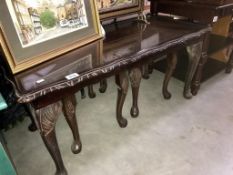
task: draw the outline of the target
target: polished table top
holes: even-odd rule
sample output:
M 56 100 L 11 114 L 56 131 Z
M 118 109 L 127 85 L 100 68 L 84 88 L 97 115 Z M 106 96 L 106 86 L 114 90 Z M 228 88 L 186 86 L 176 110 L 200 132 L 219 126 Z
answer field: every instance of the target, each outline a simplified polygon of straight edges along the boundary
M 131 19 L 113 24 L 105 25 L 106 35 L 105 40 L 98 40 L 83 47 L 60 56 L 54 59 L 15 75 L 12 77 L 15 86 L 16 94 L 18 97 L 18 102 L 24 103 L 33 101 L 34 100 L 49 93 L 67 88 L 76 86 L 87 80 L 93 79 L 100 76 L 109 75 L 118 70 L 125 68 L 130 65 L 138 62 L 143 61 L 152 56 L 159 56 L 166 53 L 169 49 L 173 49 L 179 46 L 184 46 L 197 40 L 205 34 L 210 31 L 210 27 L 177 21 L 178 22 L 165 18 L 153 18 L 149 20 L 150 24 L 146 24 L 135 21 L 135 19 Z
M 204 2 L 204 1 L 201 3 L 193 1 L 187 0 L 176 0 L 178 1 L 172 0 L 151 0 L 152 4 L 156 4 L 156 13 L 159 12 L 182 16 L 187 17 L 191 19 L 197 20 L 201 22 L 208 23 L 212 23 L 215 18 L 221 18 L 227 16 L 232 15 L 233 5 L 232 1 L 225 4 L 214 4 L 212 5 Z

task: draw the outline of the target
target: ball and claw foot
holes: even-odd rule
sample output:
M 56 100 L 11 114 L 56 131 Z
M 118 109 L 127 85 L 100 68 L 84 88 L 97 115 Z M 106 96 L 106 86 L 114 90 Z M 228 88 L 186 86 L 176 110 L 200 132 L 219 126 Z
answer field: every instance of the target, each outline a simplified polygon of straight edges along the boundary
M 102 82 L 100 87 L 99 90 L 100 93 L 105 93 L 107 89 L 107 80 Z
M 28 126 L 28 130 L 32 132 L 35 132 L 37 129 L 36 125 L 32 123 Z
M 184 98 L 188 99 L 192 99 L 193 96 L 191 92 L 187 91 L 189 92 L 184 92 L 183 96 L 184 94 Z
M 137 118 L 139 115 L 139 111 L 138 107 L 132 107 L 130 113 L 133 118 Z
M 105 86 L 100 88 L 99 89 L 100 94 L 101 93 L 105 93 L 107 89 L 107 87 Z
M 79 154 L 82 150 L 82 144 L 81 143 L 77 143 L 74 141 L 71 147 L 71 149 L 74 155 L 75 154 Z
M 164 99 L 168 100 L 171 99 L 172 96 L 170 92 L 163 92 Z
M 121 118 L 123 119 L 118 120 L 118 123 L 121 128 L 126 128 L 128 124 L 128 122 L 125 118 Z
M 81 96 L 81 99 L 85 99 L 86 97 L 85 93 L 84 95 L 83 93 Z
M 96 97 L 96 93 L 89 93 L 89 98 L 93 99 L 94 98 Z
M 198 89 L 192 89 L 191 93 L 192 93 L 193 96 L 196 96 L 198 93 Z

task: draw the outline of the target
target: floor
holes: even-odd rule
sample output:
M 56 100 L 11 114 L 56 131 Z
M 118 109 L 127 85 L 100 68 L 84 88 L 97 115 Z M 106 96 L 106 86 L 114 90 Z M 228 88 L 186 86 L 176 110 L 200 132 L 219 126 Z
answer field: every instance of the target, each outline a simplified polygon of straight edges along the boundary
M 98 93 L 96 85 L 97 98 L 93 99 L 78 100 L 77 114 L 83 146 L 83 151 L 78 155 L 73 155 L 70 150 L 72 139 L 71 133 L 62 115 L 57 125 L 57 135 L 65 165 L 67 168 L 69 175 L 233 175 L 233 109 L 232 105 L 233 97 L 233 74 L 227 75 L 222 72 L 206 82 L 203 85 L 199 95 L 191 100 L 187 100 L 182 97 L 183 83 L 173 78 L 170 84 L 170 89 L 173 94 L 173 98 L 168 101 L 163 99 L 161 92 L 161 84 L 164 76 L 162 73 L 155 71 L 149 80 L 143 80 L 141 85 L 139 101 L 140 111 L 140 116 L 136 119 L 131 118 L 129 112 L 131 104 L 131 93 L 128 95 L 124 109 L 124 115 L 128 120 L 128 128 L 122 129 L 118 126 L 115 117 L 116 89 L 113 78 L 109 80 L 109 88 L 105 94 Z M 54 165 L 41 140 L 38 132 L 31 133 L 26 130 L 30 120 L 25 120 L 22 124 L 11 130 L 6 133 L 9 148 L 18 171 L 19 175 L 52 175 L 55 171 Z M 80 99 L 80 94 L 77 94 L 77 98 Z

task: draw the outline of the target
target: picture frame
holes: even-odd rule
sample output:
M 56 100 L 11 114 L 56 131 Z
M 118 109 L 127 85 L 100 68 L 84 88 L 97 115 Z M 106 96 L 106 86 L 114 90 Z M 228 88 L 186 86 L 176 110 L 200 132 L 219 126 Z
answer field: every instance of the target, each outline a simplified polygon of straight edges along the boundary
M 13 74 L 19 73 L 19 72 L 41 63 L 59 56 L 103 37 L 102 36 L 100 25 L 98 11 L 95 0 L 58 0 L 54 1 L 48 0 L 4 0 L 0 2 L 0 40 L 1 48 L 4 54 Z
M 112 19 L 110 18 L 115 18 L 128 14 L 138 13 L 142 11 L 143 11 L 144 5 L 144 0 L 96 0 L 99 11 L 100 17 L 101 20 Z

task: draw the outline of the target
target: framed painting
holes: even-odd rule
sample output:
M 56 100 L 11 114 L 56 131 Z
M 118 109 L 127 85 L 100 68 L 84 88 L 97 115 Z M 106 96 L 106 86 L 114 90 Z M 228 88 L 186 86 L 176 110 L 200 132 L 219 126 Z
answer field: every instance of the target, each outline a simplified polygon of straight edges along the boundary
M 100 15 L 101 20 L 105 19 L 114 18 L 124 15 L 133 13 L 137 13 L 141 11 L 144 7 L 144 0 L 96 0 Z
M 0 3 L 0 40 L 1 46 L 9 65 L 13 73 L 17 73 L 31 67 L 53 58 L 57 57 L 70 51 L 89 43 L 102 37 L 99 21 L 98 9 L 94 0 L 19 0 L 2 0 Z

